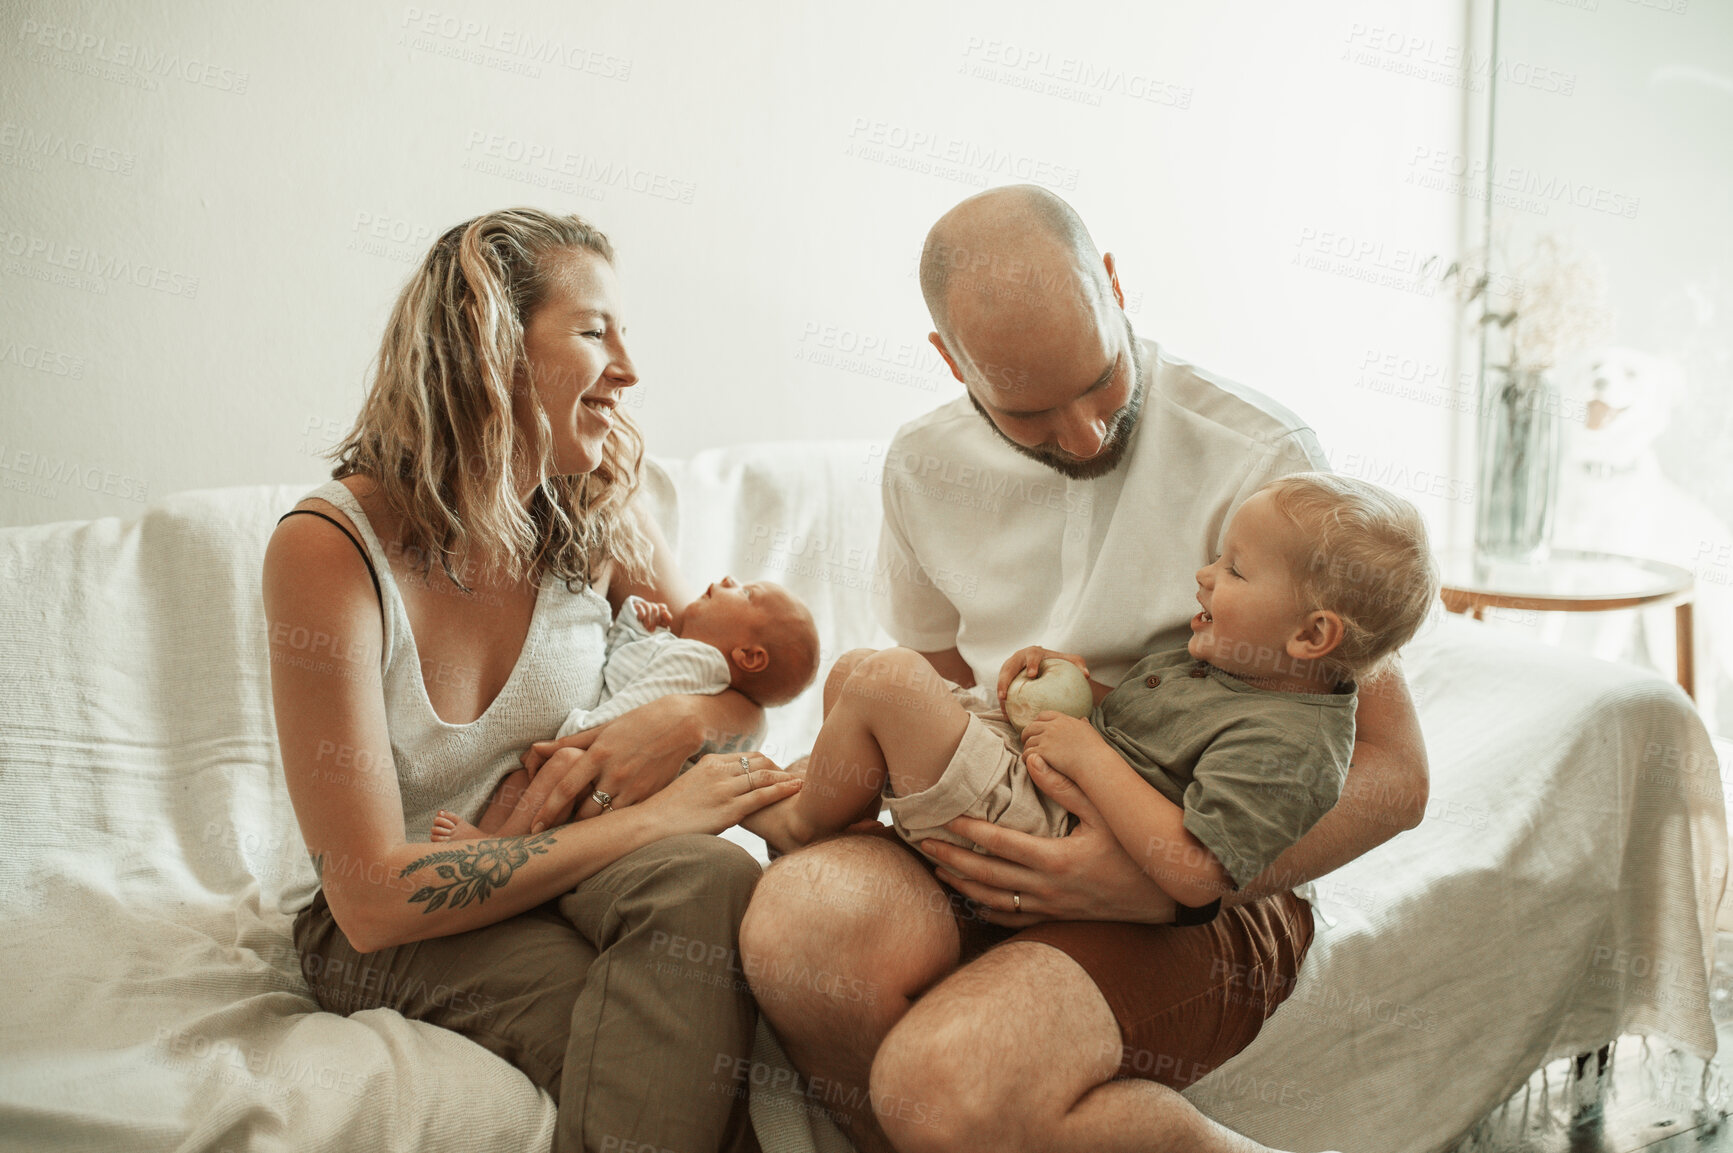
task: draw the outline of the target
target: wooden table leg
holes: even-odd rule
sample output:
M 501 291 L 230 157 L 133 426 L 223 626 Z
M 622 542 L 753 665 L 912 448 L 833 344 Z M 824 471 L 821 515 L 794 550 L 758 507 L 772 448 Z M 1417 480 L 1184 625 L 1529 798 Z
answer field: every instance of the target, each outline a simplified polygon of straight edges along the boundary
M 1677 670 L 1678 682 L 1687 694 L 1694 699 L 1694 654 L 1693 603 L 1688 599 L 1675 608 Z

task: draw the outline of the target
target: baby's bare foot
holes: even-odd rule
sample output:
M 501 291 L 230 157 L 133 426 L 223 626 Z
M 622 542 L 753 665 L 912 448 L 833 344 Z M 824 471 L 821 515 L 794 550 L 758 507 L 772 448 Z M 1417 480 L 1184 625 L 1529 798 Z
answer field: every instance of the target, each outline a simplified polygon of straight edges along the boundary
M 488 834 L 447 810 L 439 810 L 432 824 L 430 840 L 434 842 L 443 842 L 453 840 L 481 839 Z

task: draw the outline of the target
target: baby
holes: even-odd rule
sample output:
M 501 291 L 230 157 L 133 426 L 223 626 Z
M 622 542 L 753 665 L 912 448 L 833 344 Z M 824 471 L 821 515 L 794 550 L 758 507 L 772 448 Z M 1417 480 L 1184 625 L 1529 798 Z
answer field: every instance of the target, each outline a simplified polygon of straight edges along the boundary
M 709 695 L 733 687 L 766 709 L 789 702 L 815 680 L 820 644 L 811 614 L 799 600 L 776 584 L 762 581 L 742 585 L 725 576 L 679 613 L 664 605 L 629 596 L 607 633 L 601 697 L 595 709 L 575 709 L 558 729 L 557 738 L 600 726 L 649 701 L 673 694 Z M 441 809 L 432 825 L 432 841 L 528 834 L 534 813 L 519 805 L 533 775 L 521 769 L 503 779 L 477 826 Z M 552 757 L 577 757 L 582 749 L 561 748 Z
M 1178 904 L 1200 910 L 1188 923 L 1209 919 L 1222 893 L 1246 885 L 1335 805 L 1352 751 L 1358 678 L 1377 670 L 1417 632 L 1439 592 L 1422 518 L 1411 504 L 1373 485 L 1331 474 L 1305 472 L 1276 479 L 1244 502 L 1227 527 L 1221 555 L 1196 573 L 1199 606 L 1187 646 L 1147 655 L 1113 689 L 1090 682 L 1096 706 L 1088 720 L 1043 711 L 1017 735 L 1002 711 L 940 678 L 919 654 L 903 648 L 843 658 L 826 684 L 826 718 L 811 755 L 802 792 L 742 822 L 777 849 L 788 851 L 876 813 L 881 789 L 897 832 L 915 847 L 928 838 L 971 845 L 941 826 L 959 816 L 972 816 L 1037 835 L 1065 836 L 1072 815 L 1043 791 L 1074 783 L 1100 813 L 1121 845 Z M 1087 673 L 1082 657 L 1029 647 L 1012 656 L 999 673 L 999 702 L 1016 675 L 1051 657 L 1069 660 Z

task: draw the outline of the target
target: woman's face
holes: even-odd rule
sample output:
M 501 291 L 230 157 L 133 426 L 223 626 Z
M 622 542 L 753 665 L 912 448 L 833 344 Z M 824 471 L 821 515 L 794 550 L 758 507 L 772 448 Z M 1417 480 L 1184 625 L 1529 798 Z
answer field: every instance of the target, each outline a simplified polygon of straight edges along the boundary
M 556 475 L 588 474 L 602 462 L 604 445 L 623 391 L 638 380 L 625 346 L 619 288 L 613 268 L 606 260 L 585 250 L 569 250 L 552 256 L 547 295 L 526 321 L 523 341 L 530 369 L 529 384 L 550 422 L 553 446 L 553 470 Z M 514 392 L 514 416 L 521 431 L 534 427 L 528 388 Z

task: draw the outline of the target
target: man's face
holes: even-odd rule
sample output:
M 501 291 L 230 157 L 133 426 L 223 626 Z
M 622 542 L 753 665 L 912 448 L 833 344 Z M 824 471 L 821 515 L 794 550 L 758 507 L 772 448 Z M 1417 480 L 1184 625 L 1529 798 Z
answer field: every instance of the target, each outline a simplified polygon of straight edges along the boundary
M 1129 319 L 1121 311 L 1122 330 L 1091 358 L 1056 368 L 1042 364 L 1034 370 L 972 363 L 967 389 L 971 403 L 1005 442 L 1016 451 L 1072 479 L 1094 479 L 1117 469 L 1128 447 L 1145 399 L 1143 368 Z

